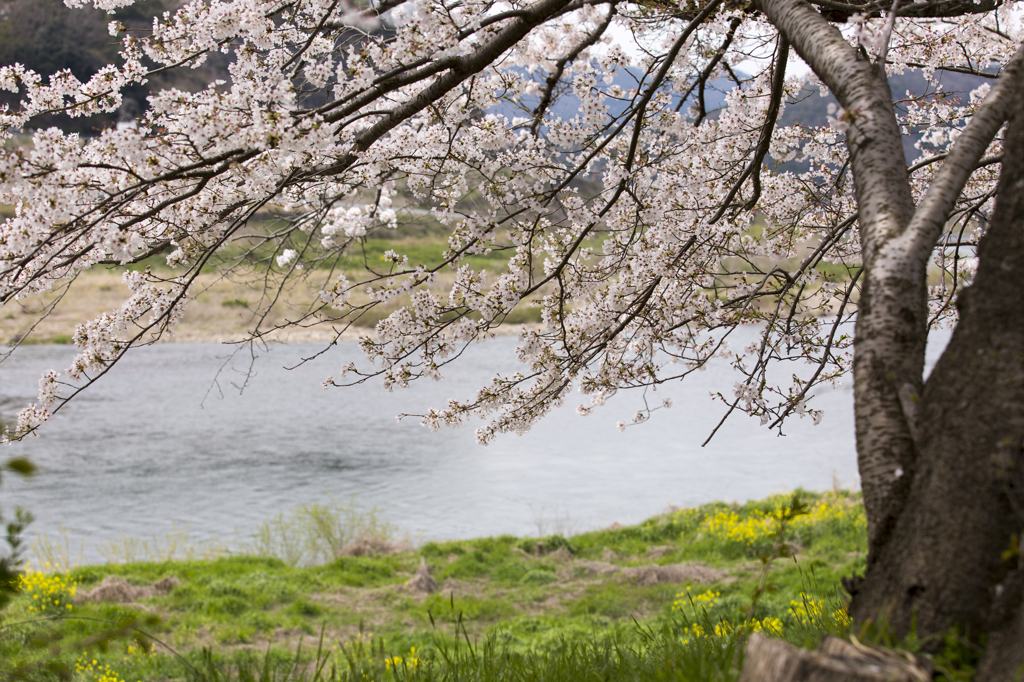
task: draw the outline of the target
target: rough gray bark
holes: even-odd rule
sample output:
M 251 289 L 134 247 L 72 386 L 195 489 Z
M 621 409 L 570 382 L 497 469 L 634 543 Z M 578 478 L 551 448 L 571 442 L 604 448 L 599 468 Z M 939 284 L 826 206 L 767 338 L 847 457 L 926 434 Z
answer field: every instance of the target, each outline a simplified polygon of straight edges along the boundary
M 999 625 L 990 633 L 985 655 L 980 664 L 974 682 L 1001 682 L 1007 680 L 1024 680 L 1024 609 L 1021 609 L 1021 597 L 1024 592 L 1024 573 L 1019 565 L 1001 585 L 1001 593 L 997 600 L 993 615 Z
M 1024 526 L 1024 484 L 1020 451 L 1024 442 L 1024 269 L 1024 129 L 1024 79 L 1017 77 L 1014 110 L 1008 129 L 994 219 L 979 246 L 979 268 L 973 284 L 958 298 L 960 321 L 945 352 L 930 375 L 921 398 L 917 472 L 891 540 L 871 566 L 853 604 L 855 615 L 886 611 L 896 632 L 908 632 L 913 617 L 919 633 L 938 633 L 955 624 L 972 634 L 1020 629 L 1019 555 L 1013 551 L 1013 538 Z M 1024 663 L 1020 640 L 988 648 L 989 669 L 1005 671 Z M 992 674 L 986 679 L 1008 679 Z
M 920 206 L 914 208 L 888 89 L 881 69 L 848 43 L 818 12 L 801 0 L 759 0 L 759 7 L 849 111 L 848 145 L 856 187 L 865 272 L 858 313 L 854 372 L 857 445 L 869 534 L 868 566 L 863 581 L 851 581 L 851 613 L 856 620 L 884 619 L 899 637 L 915 628 L 918 636 L 939 635 L 955 625 L 969 637 L 992 634 L 979 679 L 1005 680 L 1024 665 L 1024 618 L 1020 609 L 1024 587 L 1024 566 L 1013 539 L 1024 528 L 1024 483 L 1021 460 L 1024 439 L 1024 177 L 1020 162 L 1024 155 L 1024 49 L 1008 63 L 983 108 L 955 146 Z M 953 339 L 925 386 L 921 384 L 927 328 L 926 279 L 929 255 L 967 178 L 998 129 L 1012 112 L 995 216 L 979 249 L 979 269 L 975 281 L 958 300 L 961 317 Z

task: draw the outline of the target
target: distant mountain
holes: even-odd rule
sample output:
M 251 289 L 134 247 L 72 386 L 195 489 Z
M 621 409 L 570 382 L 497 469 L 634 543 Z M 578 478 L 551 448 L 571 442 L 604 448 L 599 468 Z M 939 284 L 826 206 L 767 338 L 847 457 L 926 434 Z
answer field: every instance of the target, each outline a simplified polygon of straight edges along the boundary
M 570 120 L 579 113 L 580 101 L 573 91 L 571 85 L 564 84 L 556 89 L 556 94 L 548 108 L 547 118 L 559 117 L 566 121 Z M 487 113 L 504 116 L 510 120 L 517 117 L 532 117 L 534 111 L 540 102 L 540 96 L 530 96 L 523 99 L 523 107 L 505 99 L 497 105 L 488 109 Z M 705 91 L 705 107 L 710 114 L 724 106 L 726 95 L 734 86 L 730 80 L 723 78 L 707 84 Z M 637 90 L 645 73 L 637 67 L 625 67 L 615 73 L 612 83 L 601 86 L 606 87 L 617 85 L 625 92 Z M 616 117 L 625 111 L 631 103 L 627 100 L 613 100 L 609 98 L 604 102 L 609 106 L 609 114 Z M 533 79 L 543 86 L 548 74 L 542 70 L 530 75 L 524 70 L 519 70 L 522 75 Z M 690 102 L 696 102 L 698 96 L 694 94 L 689 98 Z M 680 95 L 674 95 L 673 104 L 678 104 Z
M 135 4 L 110 14 L 96 9 L 68 9 L 62 0 L 0 0 L 0 65 L 21 63 L 45 76 L 67 68 L 83 82 L 106 64 L 117 61 L 118 44 L 107 33 L 107 24 L 113 17 L 137 32 L 151 28 L 153 16 L 180 6 L 183 0 L 138 0 Z M 228 56 L 215 52 L 200 69 L 181 69 L 157 75 L 146 85 L 133 86 L 126 91 L 123 112 L 75 119 L 64 116 L 48 116 L 34 121 L 36 127 L 58 126 L 69 131 L 92 133 L 121 119 L 133 119 L 146 108 L 149 91 L 172 87 L 194 92 L 219 77 L 227 80 Z M 832 96 L 820 97 L 817 88 L 807 85 L 787 106 L 780 123 L 787 126 L 797 121 L 809 125 L 826 125 L 828 104 L 836 102 Z M 955 72 L 939 71 L 940 82 L 947 93 L 963 97 L 989 79 Z M 927 93 L 930 86 L 919 70 L 909 70 L 904 74 L 890 78 L 891 91 L 898 102 L 907 90 L 918 95 Z M 579 113 L 580 103 L 569 85 L 562 84 L 548 109 L 549 115 L 569 120 Z M 708 84 L 705 91 L 705 103 L 709 117 L 714 118 L 734 84 L 729 79 L 721 78 Z M 519 103 L 504 100 L 487 111 L 510 118 L 531 117 L 540 97 L 532 96 Z M 643 81 L 644 71 L 635 67 L 626 67 L 617 71 L 612 82 L 626 92 L 636 90 Z M 913 146 L 919 135 L 904 137 L 904 152 L 909 160 L 920 154 Z M 629 105 L 629 101 L 608 99 L 611 115 L 620 115 Z M 16 107 L 20 97 L 12 93 L 0 93 L 0 103 Z M 520 69 L 520 74 L 543 84 L 548 74 L 540 70 L 532 74 Z M 311 106 L 322 102 L 307 98 L 302 103 Z M 684 109 L 697 99 L 693 93 Z M 787 164 L 789 168 L 796 169 L 800 164 Z M 678 105 L 679 95 L 675 95 L 674 104 Z
M 797 122 L 810 126 L 822 126 L 827 124 L 829 103 L 838 106 L 838 102 L 831 93 L 821 98 L 818 87 L 806 84 L 797 97 L 790 99 L 780 120 L 781 125 L 792 125 Z M 993 83 L 992 79 L 968 74 L 941 70 L 934 72 L 944 92 L 960 101 L 967 101 L 970 92 L 985 83 Z M 898 109 L 907 92 L 917 96 L 933 92 L 934 88 L 919 69 L 908 69 L 904 74 L 891 76 L 889 79 L 890 91 Z M 908 162 L 919 157 L 921 152 L 914 146 L 921 137 L 918 133 L 903 136 L 904 155 Z M 795 171 L 800 164 L 787 164 L 787 168 Z
M 178 0 L 140 0 L 131 6 L 117 10 L 113 15 L 95 8 L 70 9 L 60 0 L 0 0 L 0 65 L 20 63 L 46 77 L 68 68 L 83 83 L 107 64 L 117 62 L 119 43 L 109 35 L 107 25 L 114 18 L 132 29 L 145 31 L 151 28 L 153 17 L 177 6 Z M 88 133 L 117 122 L 118 115 L 114 113 L 74 119 L 61 115 L 49 115 L 34 121 L 35 127 L 57 126 L 68 131 Z M 126 108 L 137 115 L 144 107 L 150 86 L 133 86 L 125 92 Z M 0 92 L 0 102 L 16 109 L 20 99 L 19 94 Z M 166 84 L 168 78 L 157 78 L 156 88 Z
M 788 101 L 779 123 L 786 126 L 798 123 L 810 126 L 827 126 L 829 104 L 839 104 L 831 93 L 822 98 L 816 86 L 806 85 L 797 96 Z M 919 69 L 909 69 L 903 74 L 889 77 L 890 89 L 897 107 L 908 91 L 916 96 L 927 94 L 935 89 Z M 971 91 L 992 79 L 973 75 L 940 70 L 935 73 L 945 93 L 954 97 L 966 99 Z M 569 121 L 579 113 L 580 102 L 569 85 L 563 85 L 548 108 L 548 117 L 559 117 Z M 707 84 L 704 103 L 711 119 L 725 103 L 726 94 L 735 86 L 731 80 L 722 78 Z M 503 101 L 486 112 L 512 119 L 518 117 L 531 117 L 540 100 L 538 96 L 524 98 L 523 107 L 509 101 Z M 635 67 L 626 67 L 616 73 L 612 84 L 617 85 L 625 91 L 636 90 L 644 72 Z M 919 134 L 904 135 L 903 143 L 905 156 L 909 162 L 921 155 L 914 146 L 920 138 Z M 615 116 L 625 112 L 629 102 L 608 99 L 609 114 Z M 795 171 L 806 169 L 806 164 L 792 161 L 783 167 Z M 530 76 L 543 85 L 547 76 L 543 71 Z M 689 103 L 696 102 L 696 95 L 690 95 Z M 675 95 L 674 104 L 678 104 L 679 95 Z
M 151 30 L 153 18 L 182 4 L 184 0 L 137 0 L 134 4 L 109 13 L 93 8 L 69 9 L 62 0 L 0 0 L 0 66 L 20 63 L 46 77 L 68 68 L 83 83 L 108 63 L 119 63 L 119 42 L 110 36 L 107 27 L 112 18 L 134 31 L 144 33 Z M 147 108 L 147 97 L 151 91 L 171 87 L 194 92 L 216 79 L 228 77 L 226 56 L 216 52 L 198 69 L 181 69 L 155 75 L 148 84 L 131 86 L 124 91 L 122 111 L 77 118 L 60 115 L 40 116 L 31 123 L 34 128 L 58 127 L 69 132 L 92 134 L 121 120 L 133 120 Z M 2 92 L 0 102 L 17 110 L 21 94 Z

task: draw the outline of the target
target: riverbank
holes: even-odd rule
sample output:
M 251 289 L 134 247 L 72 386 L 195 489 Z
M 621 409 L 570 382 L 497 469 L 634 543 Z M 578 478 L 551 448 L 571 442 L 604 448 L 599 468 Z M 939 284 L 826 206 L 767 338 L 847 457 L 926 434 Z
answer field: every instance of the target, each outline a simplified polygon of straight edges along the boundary
M 0 319 L 0 345 L 8 345 L 28 335 L 27 343 L 69 344 L 76 325 L 118 308 L 130 295 L 120 269 L 97 268 L 80 274 L 72 286 L 66 292 L 58 291 L 6 305 Z M 265 292 L 260 278 L 250 281 L 227 279 L 212 272 L 198 275 L 194 290 L 200 292 L 189 304 L 181 321 L 172 334 L 165 334 L 159 341 L 185 343 L 205 342 L 228 343 L 244 341 L 258 316 L 262 314 Z M 336 339 L 355 340 L 370 333 L 374 324 L 398 307 L 394 301 L 367 312 L 349 329 L 342 331 L 337 323 L 326 322 L 312 326 L 304 325 L 271 332 L 263 337 L 263 341 L 282 343 L 330 342 Z M 316 300 L 322 283 L 314 279 L 298 279 L 290 282 L 280 299 L 263 318 L 262 327 L 268 329 L 299 317 Z M 527 307 L 516 311 L 494 331 L 498 334 L 519 334 L 524 324 L 538 326 L 540 309 Z M 438 291 L 450 289 L 452 275 L 439 276 Z M 53 310 L 40 320 L 41 312 L 51 306 Z
M 271 542 L 261 547 L 277 557 L 232 555 L 204 561 L 167 561 L 75 567 L 67 573 L 32 574 L 25 591 L 5 610 L 0 631 L 0 660 L 33 668 L 33 679 L 59 679 L 53 661 L 78 671 L 76 680 L 108 681 L 194 678 L 205 664 L 223 672 L 242 664 L 287 668 L 301 642 L 307 664 L 323 636 L 322 661 L 346 675 L 358 670 L 369 679 L 437 679 L 456 660 L 444 653 L 469 643 L 536 671 L 568 656 L 580 666 L 612 645 L 626 647 L 613 656 L 624 678 L 636 678 L 654 650 L 704 662 L 666 673 L 668 679 L 734 679 L 738 658 L 721 654 L 748 631 L 759 630 L 810 647 L 825 633 L 844 633 L 846 621 L 839 578 L 863 569 L 866 542 L 863 510 L 856 495 L 835 490 L 827 494 L 798 493 L 804 506 L 782 528 L 779 513 L 792 505 L 791 496 L 777 496 L 743 505 L 717 503 L 667 513 L 633 526 L 616 526 L 571 537 L 519 538 L 508 536 L 426 544 L 414 549 L 370 532 L 341 548 L 340 556 L 318 565 Z M 767 591 L 756 591 L 766 568 L 761 558 L 768 558 Z M 105 651 L 94 645 L 115 629 Z M 553 673 L 538 678 L 574 679 Z M 621 658 L 626 648 L 640 656 Z

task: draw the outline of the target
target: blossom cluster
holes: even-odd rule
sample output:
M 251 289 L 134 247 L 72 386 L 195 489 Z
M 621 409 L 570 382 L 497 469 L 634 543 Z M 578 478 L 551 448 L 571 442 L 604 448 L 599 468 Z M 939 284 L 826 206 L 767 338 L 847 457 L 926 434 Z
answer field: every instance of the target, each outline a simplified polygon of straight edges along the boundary
M 738 372 L 734 390 L 717 393 L 725 403 L 776 427 L 791 415 L 821 419 L 809 402 L 813 386 L 838 382 L 851 368 L 852 339 L 846 326 L 859 294 L 860 238 L 843 132 L 858 112 L 835 112 L 835 126 L 785 122 L 787 105 L 808 96 L 806 75 L 773 72 L 777 60 L 758 58 L 778 35 L 762 15 L 707 5 L 705 14 L 596 0 L 584 2 L 411 1 L 362 6 L 346 0 L 197 0 L 156 18 L 147 35 L 129 34 L 112 21 L 111 32 L 121 40 L 121 60 L 81 83 L 67 71 L 45 78 L 19 65 L 0 66 L 0 88 L 19 93 L 21 106 L 0 113 L 0 202 L 15 210 L 0 226 L 0 302 L 4 305 L 69 285 L 79 273 L 101 265 L 127 265 L 161 253 L 169 269 L 129 271 L 123 306 L 77 326 L 73 337 L 79 353 L 64 373 L 44 376 L 39 398 L 19 416 L 19 434 L 33 430 L 131 348 L 169 333 L 182 318 L 199 272 L 215 263 L 232 273 L 253 272 L 280 292 L 288 278 L 313 278 L 319 295 L 291 324 L 351 326 L 373 307 L 388 312 L 361 344 L 368 363 L 327 379 L 325 386 L 377 377 L 390 391 L 422 377 L 438 379 L 469 343 L 486 340 L 517 306 L 539 307 L 541 324 L 522 331 L 517 353 L 522 369 L 421 416 L 432 430 L 482 416 L 479 441 L 524 431 L 577 390 L 590 400 L 578 409 L 585 415 L 623 389 L 651 389 L 724 359 Z M 959 97 L 942 90 L 942 71 L 1005 62 L 1020 40 L 1020 27 L 1009 6 L 985 14 L 898 20 L 886 54 L 891 75 L 921 67 L 931 87 L 898 102 L 899 123 L 919 136 L 911 181 L 919 197 L 985 94 L 984 87 Z M 195 67 L 217 52 L 230 54 L 227 76 L 196 91 L 155 91 L 137 125 L 84 138 L 52 128 L 35 130 L 26 145 L 14 137 L 40 115 L 60 111 L 78 117 L 119 108 L 124 88 L 145 83 L 158 70 Z M 938 275 L 930 291 L 933 323 L 955 320 L 954 295 L 973 276 L 972 250 L 990 214 L 996 175 L 989 165 L 974 174 L 934 255 Z M 417 262 L 397 251 L 356 277 L 338 271 L 362 241 L 411 220 L 428 220 L 448 230 L 448 249 L 440 262 Z M 877 54 L 883 18 L 858 17 L 848 39 Z M 742 349 L 729 345 L 731 333 L 746 322 L 760 325 L 760 339 Z M 499 252 L 509 257 L 495 273 L 471 266 L 472 256 Z M 786 378 L 768 369 L 786 361 L 807 366 Z M 110 11 L 132 0 L 93 0 L 92 5 Z M 257 313 L 250 339 L 272 331 Z M 722 105 L 711 111 L 711 90 L 725 91 Z M 279 227 L 260 227 L 269 214 Z

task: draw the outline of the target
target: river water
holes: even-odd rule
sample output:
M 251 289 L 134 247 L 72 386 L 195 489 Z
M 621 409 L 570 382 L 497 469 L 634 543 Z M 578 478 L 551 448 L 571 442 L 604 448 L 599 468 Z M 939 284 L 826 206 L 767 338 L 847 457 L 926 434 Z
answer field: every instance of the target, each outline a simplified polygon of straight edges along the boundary
M 711 391 L 730 393 L 735 377 L 723 362 L 657 391 L 657 402 L 670 395 L 675 406 L 655 412 L 649 422 L 618 432 L 615 423 L 629 418 L 641 404 L 640 393 L 621 393 L 585 419 L 574 412 L 583 399 L 576 395 L 525 436 L 503 436 L 487 448 L 475 444 L 472 427 L 430 433 L 411 418 L 398 424 L 394 415 L 442 405 L 447 397 L 467 398 L 497 371 L 515 370 L 515 338 L 506 336 L 473 347 L 445 372 L 446 379 L 388 393 L 376 384 L 324 391 L 319 383 L 359 353 L 354 342 L 342 343 L 320 359 L 293 370 L 284 369 L 321 347 L 301 344 L 273 347 L 256 359 L 255 373 L 243 393 L 234 386 L 247 362 L 233 359 L 210 390 L 231 349 L 221 344 L 163 344 L 136 350 L 41 429 L 40 436 L 11 446 L 1 455 L 26 454 L 40 467 L 39 475 L 26 482 L 5 478 L 0 498 L 6 510 L 18 504 L 35 513 L 34 532 L 51 532 L 63 522 L 76 543 L 81 539 L 92 561 L 97 543 L 126 535 L 142 539 L 186 525 L 197 540 L 216 536 L 224 541 L 245 537 L 259 522 L 302 503 L 355 497 L 362 506 L 378 505 L 385 517 L 415 539 L 437 539 L 593 529 L 616 522 L 636 523 L 673 505 L 684 507 L 714 500 L 742 501 L 796 488 L 857 487 L 850 385 L 818 390 L 813 404 L 826 412 L 820 425 L 794 418 L 782 438 L 742 414 L 735 414 L 706 448 L 700 446 L 726 408 L 708 397 Z M 67 367 L 75 349 L 64 346 L 25 346 L 0 366 L 0 414 L 9 419 L 33 397 L 41 371 Z M 753 339 L 754 329 L 739 330 Z

